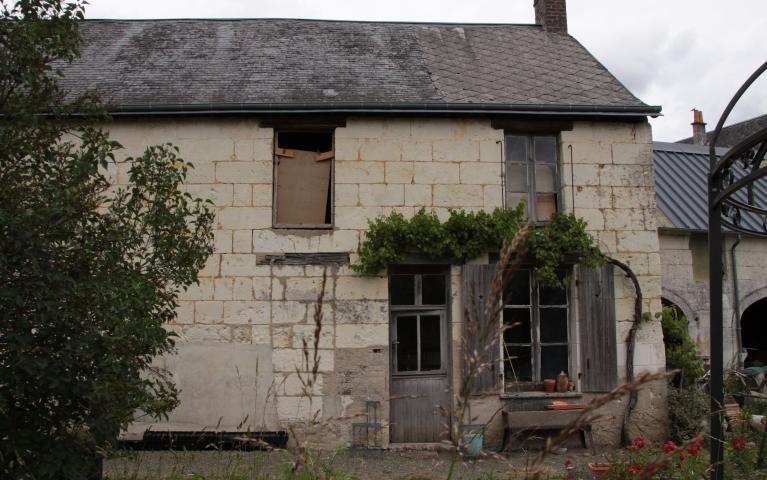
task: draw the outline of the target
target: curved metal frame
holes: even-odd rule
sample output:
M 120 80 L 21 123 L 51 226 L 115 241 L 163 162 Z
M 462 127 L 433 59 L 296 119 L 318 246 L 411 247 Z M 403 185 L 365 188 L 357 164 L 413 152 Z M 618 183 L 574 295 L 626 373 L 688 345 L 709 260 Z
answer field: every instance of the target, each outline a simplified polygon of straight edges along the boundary
M 711 412 L 711 480 L 723 480 L 723 466 L 724 442 L 722 425 L 723 399 L 723 304 L 722 225 L 734 231 L 767 238 L 767 202 L 761 206 L 752 191 L 757 181 L 767 176 L 767 165 L 763 166 L 767 152 L 767 127 L 738 142 L 717 160 L 716 144 L 725 121 L 748 88 L 767 70 L 766 61 L 746 81 L 731 99 L 719 120 L 710 142 L 709 149 L 710 172 L 708 180 L 709 208 L 709 252 L 710 294 Z M 761 217 L 762 231 L 741 225 L 742 219 L 741 211 Z M 745 190 L 746 201 L 734 197 Z M 737 170 L 733 168 L 737 161 L 741 161 L 743 169 Z M 741 178 L 734 178 L 739 173 Z

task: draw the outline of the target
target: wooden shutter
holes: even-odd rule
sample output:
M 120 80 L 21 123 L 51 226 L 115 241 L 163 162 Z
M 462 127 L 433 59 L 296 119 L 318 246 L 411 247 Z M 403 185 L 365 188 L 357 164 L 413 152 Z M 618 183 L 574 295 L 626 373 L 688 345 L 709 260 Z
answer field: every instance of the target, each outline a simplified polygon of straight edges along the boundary
M 462 271 L 461 293 L 463 322 L 464 326 L 464 344 L 467 348 L 482 353 L 486 346 L 479 337 L 477 326 L 486 321 L 484 317 L 485 302 L 490 293 L 495 272 L 496 264 L 487 265 L 464 265 Z M 498 393 L 498 382 L 500 375 L 499 355 L 500 349 L 500 328 L 498 319 L 493 319 L 491 334 L 487 336 L 487 340 L 494 339 L 494 345 L 480 358 L 480 364 L 489 364 L 490 368 L 484 368 L 475 379 L 472 393 Z M 464 373 L 466 373 L 466 366 L 464 357 Z
M 580 266 L 578 270 L 578 310 L 580 334 L 580 348 L 581 356 L 580 369 L 582 373 L 580 389 L 584 392 L 608 392 L 617 386 L 617 361 L 615 305 L 613 265 L 607 264 L 601 267 L 592 269 Z
M 331 165 L 330 157 L 324 157 L 318 161 L 318 153 L 300 150 L 278 149 L 275 153 L 276 163 L 276 181 L 275 192 L 276 209 L 275 222 L 279 225 L 323 225 L 328 223 L 328 201 L 330 193 Z

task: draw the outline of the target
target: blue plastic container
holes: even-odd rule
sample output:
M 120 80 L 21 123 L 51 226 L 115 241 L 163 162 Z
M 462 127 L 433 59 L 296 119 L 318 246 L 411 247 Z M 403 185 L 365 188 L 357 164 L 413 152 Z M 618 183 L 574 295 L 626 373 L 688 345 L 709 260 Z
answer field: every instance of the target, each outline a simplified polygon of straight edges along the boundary
M 483 449 L 484 437 L 484 431 L 485 425 L 481 424 L 475 424 L 471 425 L 464 425 L 463 430 L 463 444 L 466 454 L 471 457 L 478 456 Z

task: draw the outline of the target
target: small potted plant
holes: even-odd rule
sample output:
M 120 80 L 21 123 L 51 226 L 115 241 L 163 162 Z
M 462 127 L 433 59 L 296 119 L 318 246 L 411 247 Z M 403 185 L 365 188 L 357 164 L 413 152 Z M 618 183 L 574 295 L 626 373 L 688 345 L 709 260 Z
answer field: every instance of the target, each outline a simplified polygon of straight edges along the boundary
M 594 463 L 589 463 L 588 466 L 594 479 L 607 478 L 609 473 L 611 469 L 611 463 L 604 463 L 596 462 Z

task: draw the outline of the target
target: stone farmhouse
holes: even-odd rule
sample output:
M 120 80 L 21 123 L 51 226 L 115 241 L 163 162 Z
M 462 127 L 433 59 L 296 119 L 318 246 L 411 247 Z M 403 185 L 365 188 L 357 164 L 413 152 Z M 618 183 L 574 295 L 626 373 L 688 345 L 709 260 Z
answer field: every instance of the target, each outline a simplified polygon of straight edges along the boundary
M 709 167 L 709 141 L 711 134 L 706 134 L 701 112 L 696 112 L 693 124 L 693 137 L 674 143 L 655 142 L 653 155 L 656 178 L 659 232 L 662 262 L 662 294 L 664 303 L 675 306 L 688 318 L 691 334 L 702 357 L 708 358 L 710 345 L 709 324 L 708 215 L 706 184 Z M 767 242 L 761 238 L 725 230 L 723 246 L 725 254 L 723 287 L 724 295 L 724 363 L 735 367 L 767 364 L 767 332 L 764 326 L 764 320 L 767 315 Z M 767 125 L 767 116 L 761 116 L 723 128 L 720 137 L 718 154 L 723 155 L 728 148 Z M 750 229 L 762 231 L 767 227 L 751 213 L 743 212 L 741 222 Z M 761 180 L 754 185 L 753 195 L 762 199 L 767 198 L 767 185 Z
M 565 0 L 536 0 L 534 25 L 355 22 L 271 19 L 211 20 L 83 21 L 82 57 L 64 68 L 63 86 L 74 94 L 96 90 L 108 104 L 113 119 L 106 127 L 126 148 L 111 175 L 116 183 L 126 182 L 127 156 L 140 155 L 147 145 L 172 141 L 194 166 L 185 189 L 213 200 L 217 214 L 215 249 L 196 286 L 183 295 L 176 322 L 168 327 L 179 335 L 177 356 L 157 360 L 174 373 L 182 402 L 166 422 L 138 421 L 125 435 L 133 439 L 147 431 L 276 431 L 307 424 L 306 439 L 323 446 L 358 444 L 359 435 L 378 445 L 439 442 L 446 438 L 460 377 L 466 282 L 492 270 L 493 252 L 464 264 L 427 262 L 417 258 L 375 276 L 361 276 L 350 269 L 371 219 L 395 211 L 410 216 L 423 207 L 445 217 L 450 209 L 483 210 L 513 206 L 525 198 L 531 220 L 543 222 L 556 210 L 584 218 L 603 252 L 632 266 L 642 288 L 644 313 L 661 309 L 661 263 L 654 188 L 651 129 L 646 119 L 661 112 L 636 98 L 567 31 Z M 489 378 L 492 393 L 474 396 L 471 423 L 488 423 L 487 443 L 499 442 L 503 426 L 498 410 L 541 410 L 555 398 L 584 403 L 619 384 L 627 376 L 627 333 L 633 322 L 634 286 L 623 273 L 608 266 L 595 271 L 575 268 L 570 288 L 546 292 L 526 270 L 514 280 L 520 298 L 504 308 L 504 318 L 520 318 L 526 333 L 502 342 Z M 642 390 L 630 424 L 632 434 L 663 436 L 665 428 L 665 382 L 659 381 Z M 633 358 L 635 373 L 664 369 L 664 350 L 660 322 L 654 319 L 641 323 Z M 314 315 L 323 273 L 327 272 L 321 335 L 318 340 L 318 378 L 307 394 L 301 382 L 308 370 L 303 344 L 314 345 Z M 617 443 L 626 400 L 612 404 L 593 430 L 596 443 Z M 544 394 L 541 383 L 564 371 L 576 385 L 573 392 Z

